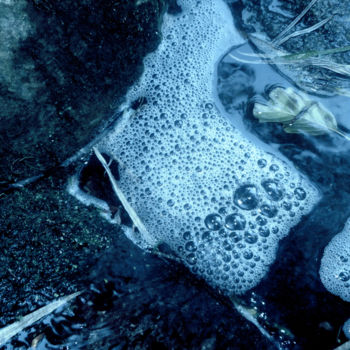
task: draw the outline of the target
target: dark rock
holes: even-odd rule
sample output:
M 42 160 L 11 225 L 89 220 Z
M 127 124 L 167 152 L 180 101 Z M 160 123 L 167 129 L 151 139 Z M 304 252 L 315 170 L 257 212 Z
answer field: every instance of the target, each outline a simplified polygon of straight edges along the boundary
M 97 210 L 91 207 L 83 207 L 66 192 L 66 178 L 61 171 L 58 176 L 43 180 L 36 184 L 10 194 L 1 198 L 0 207 L 0 290 L 2 302 L 0 308 L 0 322 L 2 326 L 14 320 L 18 313 L 24 314 L 46 304 L 50 300 L 60 295 L 75 291 L 84 285 L 88 279 L 89 271 L 103 252 L 111 246 L 114 240 L 118 240 L 118 229 L 106 222 L 99 214 Z
M 79 349 L 150 349 L 240 349 L 276 349 L 273 345 L 257 331 L 255 327 L 249 323 L 234 310 L 231 302 L 206 286 L 205 282 L 199 281 L 192 277 L 184 267 L 141 251 L 125 237 L 120 237 L 113 247 L 107 251 L 88 278 L 93 282 L 83 295 L 77 298 L 69 309 L 51 317 L 44 327 L 38 325 L 20 336 L 23 344 L 19 344 L 17 339 L 13 339 L 9 348 L 26 349 L 26 344 L 30 344 L 33 338 L 41 332 L 45 335 L 41 343 L 62 348 Z
M 2 156 L 0 167 L 0 182 L 13 182 L 30 177 L 61 163 L 89 142 L 96 133 L 113 114 L 129 86 L 139 77 L 142 71 L 142 60 L 145 54 L 155 49 L 160 39 L 159 26 L 165 6 L 164 0 L 147 1 L 137 6 L 137 1 L 124 1 L 116 0 L 100 1 L 86 0 L 77 2 L 42 0 L 20 0 L 0 3 L 1 30 L 6 34 L 6 40 L 1 44 L 0 93 L 1 110 L 0 115 L 0 152 Z

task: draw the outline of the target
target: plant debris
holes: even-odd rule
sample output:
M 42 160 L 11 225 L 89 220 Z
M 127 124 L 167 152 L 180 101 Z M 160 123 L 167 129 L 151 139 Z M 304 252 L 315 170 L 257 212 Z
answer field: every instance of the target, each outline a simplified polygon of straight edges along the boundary
M 291 88 L 286 88 L 277 87 L 268 94 L 270 99 L 266 105 L 261 103 L 256 102 L 253 109 L 253 115 L 261 122 L 279 122 L 283 124 L 285 132 L 290 133 L 304 133 L 315 136 L 319 135 L 323 135 L 329 132 L 334 132 L 340 135 L 350 141 L 350 137 L 338 129 L 337 123 L 336 119 L 332 113 L 324 108 L 321 103 L 310 100 L 304 93 L 297 93 Z
M 32 325 L 39 320 L 55 311 L 57 309 L 76 297 L 81 294 L 81 292 L 77 292 L 64 297 L 60 298 L 41 308 L 23 317 L 18 321 L 1 329 L 0 330 L 0 346 L 5 344 L 9 340 L 24 329 Z

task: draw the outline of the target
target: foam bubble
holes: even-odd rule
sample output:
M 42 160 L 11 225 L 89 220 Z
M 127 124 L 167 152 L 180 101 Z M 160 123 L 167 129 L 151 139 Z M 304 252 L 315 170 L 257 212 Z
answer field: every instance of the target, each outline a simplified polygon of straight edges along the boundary
M 147 101 L 129 119 L 121 120 L 116 129 L 97 145 L 99 150 L 116 159 L 119 165 L 119 186 L 152 237 L 159 243 L 165 242 L 175 251 L 190 269 L 224 292 L 240 294 L 257 285 L 274 259 L 278 243 L 311 207 L 318 199 L 317 193 L 307 180 L 298 174 L 291 166 L 256 146 L 231 125 L 216 107 L 214 87 L 215 67 L 221 56 L 233 46 L 242 42 L 233 25 L 233 19 L 227 6 L 220 0 L 181 0 L 183 12 L 175 16 L 165 15 L 162 31 L 163 39 L 157 50 L 146 57 L 144 74 L 141 79 L 127 94 L 128 104 L 144 96 Z
M 327 290 L 332 293 L 340 297 L 346 301 L 350 301 L 350 220 L 348 220 L 342 232 L 341 232 L 334 237 L 326 247 L 321 261 L 320 274 L 321 280 Z

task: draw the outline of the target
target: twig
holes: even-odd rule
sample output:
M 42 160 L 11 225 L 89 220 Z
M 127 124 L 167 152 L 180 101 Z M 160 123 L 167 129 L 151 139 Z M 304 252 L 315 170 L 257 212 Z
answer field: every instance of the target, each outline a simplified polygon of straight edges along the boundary
M 106 161 L 102 155 L 96 147 L 92 147 L 97 157 L 100 161 L 106 172 L 111 182 L 114 191 L 118 198 L 129 215 L 134 224 L 138 229 L 148 243 L 153 246 L 155 245 L 155 241 L 149 233 L 134 209 L 132 207 L 119 187 Z
M 277 46 L 279 45 L 279 41 L 283 38 L 284 38 L 285 34 L 297 24 L 304 16 L 310 9 L 318 0 L 312 0 L 306 8 L 289 24 L 273 41 L 273 44 Z
M 278 344 L 275 339 L 271 336 L 265 328 L 261 325 L 260 324 L 257 319 L 257 311 L 254 309 L 247 308 L 243 306 L 233 297 L 230 298 L 230 299 L 234 307 L 246 320 L 250 322 L 259 330 L 261 334 L 271 342 L 278 348 L 279 348 Z
M 83 292 L 77 292 L 64 297 L 60 298 L 41 308 L 23 317 L 18 321 L 11 324 L 1 329 L 0 330 L 0 346 L 4 345 L 5 343 L 24 329 L 32 325 L 39 320 L 44 317 L 48 315 L 71 300 L 75 298 Z
M 301 35 L 308 34 L 323 26 L 330 21 L 333 17 L 334 16 L 331 16 L 327 18 L 310 27 L 297 31 L 294 32 L 279 39 L 278 42 L 274 42 L 275 45 L 278 46 L 282 45 L 285 42 L 294 37 L 300 36 Z

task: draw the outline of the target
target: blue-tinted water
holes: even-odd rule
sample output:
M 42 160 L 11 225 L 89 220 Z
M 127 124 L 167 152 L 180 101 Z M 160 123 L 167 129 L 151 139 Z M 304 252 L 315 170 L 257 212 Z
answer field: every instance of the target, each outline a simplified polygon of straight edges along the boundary
M 263 280 L 254 290 L 235 300 L 230 300 L 191 275 L 185 268 L 168 258 L 173 253 L 163 246 L 156 255 L 145 253 L 130 243 L 120 232 L 120 242 L 107 253 L 91 272 L 91 285 L 87 286 L 85 292 L 65 310 L 59 310 L 38 325 L 20 334 L 6 349 L 28 349 L 32 343 L 34 336 L 42 335 L 36 349 L 144 349 L 148 348 L 201 349 L 272 349 L 278 347 L 288 349 L 329 349 L 346 340 L 341 328 L 350 315 L 350 305 L 326 290 L 319 279 L 319 268 L 324 249 L 334 235 L 342 230 L 350 213 L 349 141 L 334 133 L 314 137 L 306 134 L 286 134 L 280 124 L 260 124 L 252 113 L 254 102 L 267 100 L 267 93 L 273 86 L 290 87 L 298 91 L 298 85 L 256 57 L 253 62 L 242 62 L 242 52 L 251 55 L 257 52 L 247 43 L 232 50 L 218 66 L 218 95 L 230 118 L 237 118 L 231 122 L 247 133 L 251 133 L 277 150 L 301 172 L 305 174 L 317 188 L 322 196 L 321 200 L 307 216 L 280 242 L 276 260 Z M 335 116 L 342 131 L 348 134 L 350 105 L 348 96 L 323 97 L 316 93 L 308 97 L 326 106 Z M 244 306 L 272 338 L 268 339 L 259 333 L 254 326 L 236 312 L 234 304 Z M 97 187 L 104 174 L 95 158 L 87 173 L 91 172 L 89 179 Z M 275 1 L 269 8 L 274 12 L 279 4 Z M 126 214 L 123 223 L 129 222 Z M 97 188 L 95 195 L 102 195 Z M 94 171 L 101 172 L 99 178 Z

